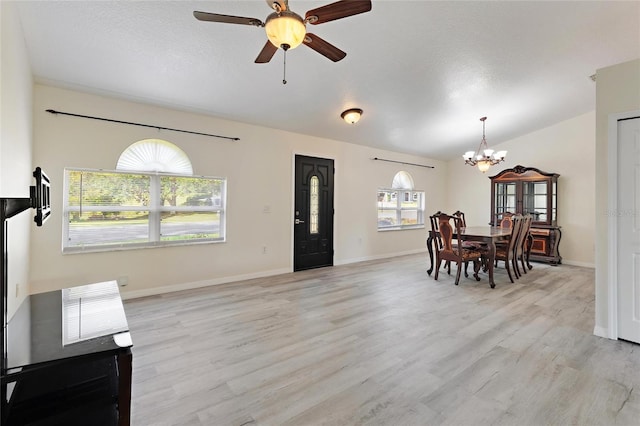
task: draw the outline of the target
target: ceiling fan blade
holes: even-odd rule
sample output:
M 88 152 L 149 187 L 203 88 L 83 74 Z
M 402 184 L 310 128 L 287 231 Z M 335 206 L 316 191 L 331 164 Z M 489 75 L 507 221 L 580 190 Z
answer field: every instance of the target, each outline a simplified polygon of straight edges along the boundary
M 315 25 L 350 16 L 370 11 L 372 7 L 371 0 L 342 0 L 308 11 L 305 15 L 305 19 L 311 24 Z
M 319 37 L 311 33 L 307 33 L 303 42 L 306 45 L 334 62 L 337 62 L 341 60 L 346 56 L 345 52 L 336 47 Z
M 193 14 L 195 18 L 201 21 L 214 22 L 237 24 L 250 25 L 256 26 L 260 27 L 265 25 L 260 19 L 254 18 L 242 17 L 226 15 L 211 13 L 196 11 L 194 11 Z
M 273 45 L 270 41 L 267 41 L 265 45 L 259 54 L 255 61 L 255 63 L 268 63 L 274 55 L 278 49 L 278 48 Z

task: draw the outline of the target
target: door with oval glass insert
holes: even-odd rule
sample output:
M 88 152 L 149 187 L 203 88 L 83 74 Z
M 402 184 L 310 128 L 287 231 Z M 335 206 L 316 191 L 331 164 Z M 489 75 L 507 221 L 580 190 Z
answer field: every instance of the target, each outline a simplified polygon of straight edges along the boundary
M 334 186 L 334 160 L 305 156 L 295 155 L 295 206 L 293 222 L 294 230 L 294 271 L 309 269 L 333 265 L 333 240 Z

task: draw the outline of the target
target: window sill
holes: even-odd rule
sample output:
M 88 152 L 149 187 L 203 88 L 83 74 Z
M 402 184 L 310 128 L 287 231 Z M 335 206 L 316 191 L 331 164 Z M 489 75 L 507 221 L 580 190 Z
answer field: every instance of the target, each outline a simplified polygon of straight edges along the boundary
M 398 231 L 409 230 L 421 229 L 425 229 L 425 225 L 414 225 L 410 226 L 397 226 L 391 227 L 377 228 L 378 232 Z

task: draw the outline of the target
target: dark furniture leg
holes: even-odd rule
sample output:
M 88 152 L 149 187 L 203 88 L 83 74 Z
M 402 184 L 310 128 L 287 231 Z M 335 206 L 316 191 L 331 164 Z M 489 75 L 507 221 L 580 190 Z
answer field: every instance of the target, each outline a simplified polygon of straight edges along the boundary
M 495 255 L 496 249 L 494 241 L 490 240 L 487 245 L 489 250 L 488 255 L 488 272 L 490 287 L 495 289 L 494 275 L 494 271 Z
M 526 264 L 529 270 L 531 270 L 532 266 L 529 261 L 530 257 L 531 248 L 533 244 L 533 237 L 530 233 L 527 237 L 527 248 L 526 253 L 524 253 Z
M 427 271 L 428 275 L 431 275 L 434 269 L 433 247 L 433 239 L 434 239 L 432 235 L 429 235 L 426 242 L 427 247 L 429 255 L 430 264 L 430 268 Z
M 119 375 L 118 408 L 118 426 L 130 426 L 131 402 L 132 367 L 132 354 L 129 348 L 126 352 L 118 355 L 117 360 Z

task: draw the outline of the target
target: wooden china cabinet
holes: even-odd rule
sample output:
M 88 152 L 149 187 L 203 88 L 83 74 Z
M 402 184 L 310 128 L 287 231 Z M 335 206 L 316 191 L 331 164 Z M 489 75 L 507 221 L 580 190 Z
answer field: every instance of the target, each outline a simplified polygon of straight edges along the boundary
M 518 165 L 513 168 L 504 170 L 491 178 L 491 225 L 498 226 L 505 213 L 522 214 L 532 215 L 531 234 L 533 241 L 530 254 L 530 260 L 545 262 L 555 265 L 560 264 L 562 259 L 559 253 L 559 245 L 561 237 L 561 227 L 557 225 L 557 181 L 560 174 L 544 172 L 532 167 L 526 167 Z

